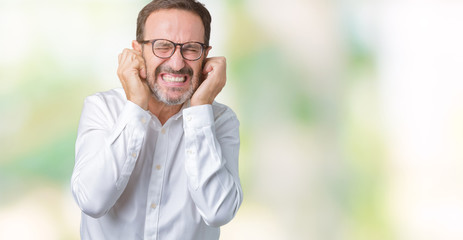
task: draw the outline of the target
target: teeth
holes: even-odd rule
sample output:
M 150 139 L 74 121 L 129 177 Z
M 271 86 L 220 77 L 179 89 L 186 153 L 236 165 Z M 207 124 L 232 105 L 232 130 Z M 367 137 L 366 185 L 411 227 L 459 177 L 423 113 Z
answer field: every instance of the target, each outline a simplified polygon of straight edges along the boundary
M 186 79 L 183 77 L 175 77 L 168 75 L 164 75 L 163 78 L 164 81 L 169 82 L 182 82 Z

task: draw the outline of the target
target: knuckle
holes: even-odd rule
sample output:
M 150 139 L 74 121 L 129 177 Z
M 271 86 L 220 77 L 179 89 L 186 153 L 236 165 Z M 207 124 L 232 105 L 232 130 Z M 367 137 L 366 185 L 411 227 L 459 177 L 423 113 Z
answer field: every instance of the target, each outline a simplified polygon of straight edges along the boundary
M 226 58 L 225 57 L 221 57 L 217 59 L 217 62 L 222 65 L 226 65 Z
M 121 75 L 123 71 L 121 67 L 119 66 L 117 70 L 117 74 L 120 75 Z

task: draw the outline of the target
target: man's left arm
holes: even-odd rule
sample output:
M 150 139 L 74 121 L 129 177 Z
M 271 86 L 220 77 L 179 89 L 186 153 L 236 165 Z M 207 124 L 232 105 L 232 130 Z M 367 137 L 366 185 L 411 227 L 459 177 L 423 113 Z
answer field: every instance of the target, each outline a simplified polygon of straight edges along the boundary
M 243 199 L 243 195 L 238 172 L 238 162 L 240 141 L 239 136 L 239 122 L 234 112 L 226 106 L 220 107 L 213 105 L 213 101 L 225 85 L 226 81 L 226 59 L 222 57 L 206 58 L 202 74 L 206 77 L 191 98 L 191 107 L 183 110 L 186 156 L 185 167 L 188 178 L 189 191 L 194 202 L 203 219 L 209 226 L 218 227 L 227 223 L 234 217 Z M 214 113 L 214 107 L 221 112 Z
M 218 227 L 228 223 L 235 215 L 243 199 L 243 195 L 238 172 L 238 162 L 240 141 L 239 136 L 239 122 L 232 110 L 227 108 L 215 119 L 213 111 L 214 106 L 210 105 L 202 105 L 188 108 L 183 110 L 185 141 L 185 167 L 188 178 L 188 187 L 192 198 L 203 219 L 209 226 Z

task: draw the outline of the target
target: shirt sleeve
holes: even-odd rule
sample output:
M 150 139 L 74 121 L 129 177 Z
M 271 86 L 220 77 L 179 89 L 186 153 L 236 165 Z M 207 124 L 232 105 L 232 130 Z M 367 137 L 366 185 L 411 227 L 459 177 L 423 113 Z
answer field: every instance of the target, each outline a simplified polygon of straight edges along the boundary
M 238 172 L 238 162 L 240 141 L 239 136 L 239 122 L 234 113 L 229 109 L 215 118 L 214 115 L 212 105 L 203 105 L 183 109 L 186 156 L 185 165 L 188 181 L 190 194 L 194 202 L 204 221 L 209 225 L 213 227 L 218 227 L 227 223 L 234 217 L 243 199 L 243 195 Z
M 146 111 L 130 101 L 126 101 L 124 105 L 118 113 L 116 108 L 105 99 L 96 95 L 88 97 L 85 101 L 79 125 L 75 153 L 75 163 L 71 183 L 73 196 L 81 209 L 85 214 L 96 218 L 105 215 L 118 199 L 124 190 L 137 160 L 147 129 L 150 116 Z

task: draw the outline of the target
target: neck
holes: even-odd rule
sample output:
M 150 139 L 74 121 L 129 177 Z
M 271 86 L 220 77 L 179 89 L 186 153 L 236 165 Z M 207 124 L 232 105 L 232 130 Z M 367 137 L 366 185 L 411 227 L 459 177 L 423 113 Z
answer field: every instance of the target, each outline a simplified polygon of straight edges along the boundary
M 164 125 L 167 121 L 170 118 L 174 115 L 179 112 L 182 107 L 183 104 L 175 105 L 168 105 L 164 103 L 159 101 L 153 97 L 151 97 L 151 98 L 148 105 L 148 110 L 158 118 L 162 125 Z

